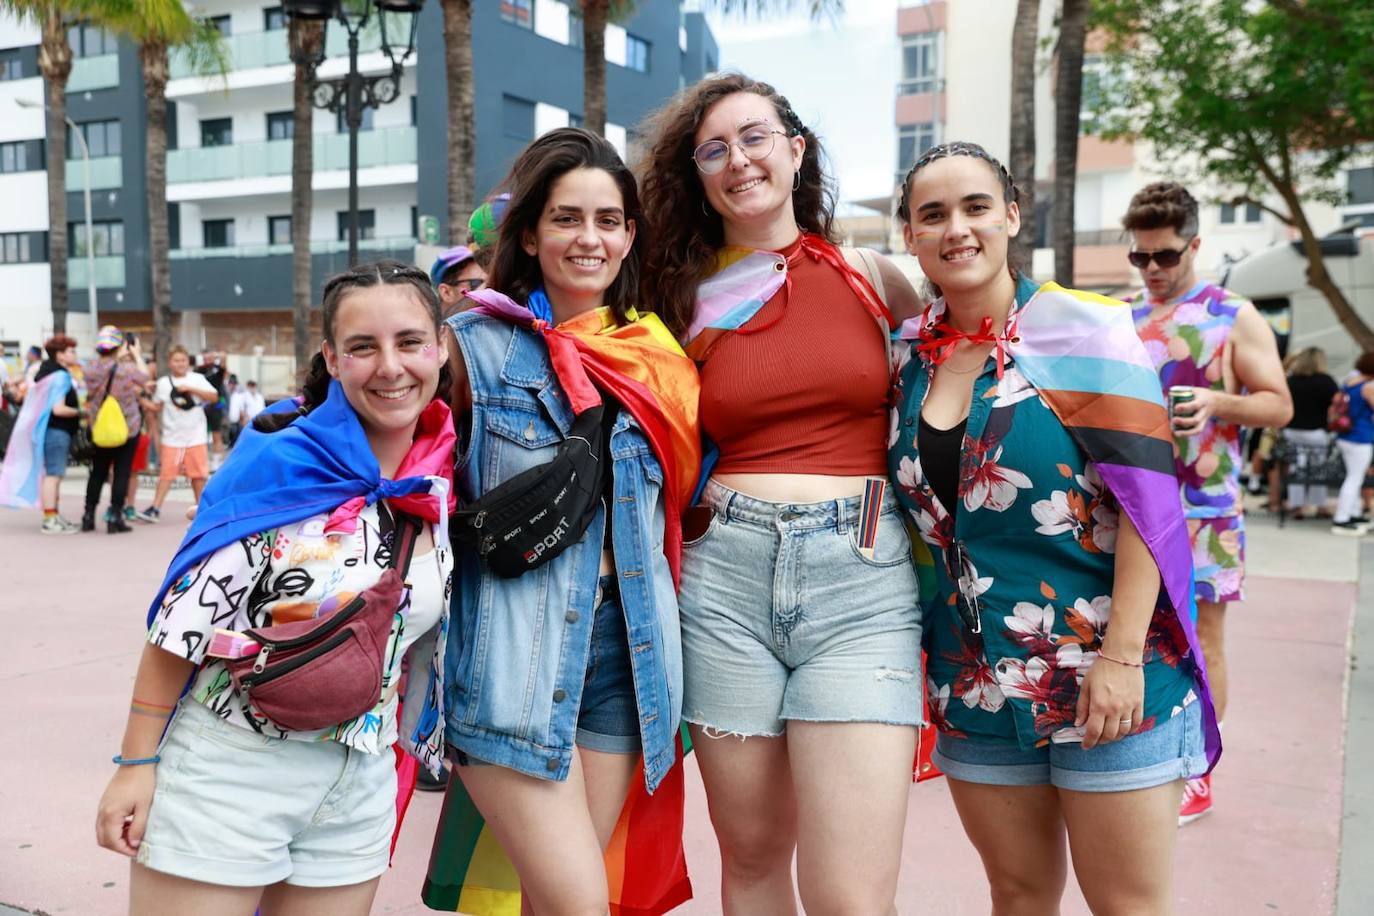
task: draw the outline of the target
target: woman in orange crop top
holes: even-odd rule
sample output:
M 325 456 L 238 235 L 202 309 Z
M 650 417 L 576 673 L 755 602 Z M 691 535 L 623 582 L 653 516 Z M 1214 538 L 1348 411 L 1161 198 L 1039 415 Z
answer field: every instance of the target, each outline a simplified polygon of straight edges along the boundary
M 684 716 L 692 730 L 722 857 L 722 895 L 726 914 L 794 913 L 791 861 L 795 850 L 802 903 L 809 913 L 892 911 L 916 733 L 922 714 L 918 593 L 907 534 L 885 482 L 891 384 L 888 339 L 897 322 L 916 311 L 920 300 L 898 269 L 873 253 L 839 249 L 830 239 L 834 195 L 816 138 L 772 86 L 733 74 L 702 81 L 673 99 L 653 120 L 641 187 L 650 229 L 646 297 L 684 338 L 702 373 L 701 420 L 720 455 L 700 500 L 710 522 L 684 545 L 680 601 L 684 656 Z

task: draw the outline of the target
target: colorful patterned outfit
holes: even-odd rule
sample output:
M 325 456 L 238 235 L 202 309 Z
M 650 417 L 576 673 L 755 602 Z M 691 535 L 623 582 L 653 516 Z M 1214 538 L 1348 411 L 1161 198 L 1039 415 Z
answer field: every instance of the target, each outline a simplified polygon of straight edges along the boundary
M 1175 458 L 1179 485 L 1193 551 L 1197 600 L 1222 603 L 1243 600 L 1244 550 L 1243 504 L 1238 472 L 1243 465 L 1240 425 L 1212 419 L 1198 435 L 1175 437 Z M 1227 349 L 1238 311 L 1248 301 L 1220 287 L 1203 281 L 1172 305 L 1155 314 L 1160 305 L 1143 291 L 1131 300 L 1137 330 L 1158 372 L 1164 393 L 1175 384 L 1226 391 L 1225 364 Z
M 889 463 L 899 498 L 935 557 L 935 593 L 924 600 L 929 700 L 932 717 L 946 736 L 974 735 L 1017 742 L 1020 747 L 1082 740 L 1073 723 L 1081 680 L 1094 662 L 1110 617 L 1119 511 L 1128 511 L 1161 569 L 1163 587 L 1145 641 L 1144 731 L 1182 711 L 1194 698 L 1202 698 L 1209 759 L 1214 763 L 1220 748 L 1192 623 L 1186 553 L 1181 547 L 1182 518 L 1159 494 L 1173 495 L 1162 403 L 1123 307 L 1114 315 L 1107 300 L 1048 284 L 1040 290 L 1023 281 L 1004 337 L 983 372 L 976 381 L 961 454 L 958 504 L 952 513 L 936 499 L 921 467 L 917 436 L 920 412 L 935 369 L 922 344 L 938 339 L 945 308 L 941 299 L 903 326 L 902 337 L 914 343 L 899 359 Z

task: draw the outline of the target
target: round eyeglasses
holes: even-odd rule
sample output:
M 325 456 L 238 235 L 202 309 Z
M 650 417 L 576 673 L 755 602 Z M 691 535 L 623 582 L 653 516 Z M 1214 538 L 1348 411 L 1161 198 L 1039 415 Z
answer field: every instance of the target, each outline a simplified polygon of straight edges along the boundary
M 716 174 L 723 170 L 729 161 L 731 145 L 736 146 L 749 160 L 759 160 L 768 156 L 774 148 L 775 135 L 788 135 L 784 131 L 764 125 L 755 125 L 744 130 L 733 144 L 717 139 L 705 141 L 693 150 L 692 158 L 697 168 L 702 174 L 711 175 Z

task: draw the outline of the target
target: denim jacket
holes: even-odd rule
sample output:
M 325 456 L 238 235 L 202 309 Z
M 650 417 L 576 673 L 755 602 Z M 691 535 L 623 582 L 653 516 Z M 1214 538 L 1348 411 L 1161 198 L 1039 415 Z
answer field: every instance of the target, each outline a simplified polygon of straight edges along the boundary
M 578 713 L 589 656 L 605 521 L 604 508 L 580 540 L 555 559 L 515 579 L 501 579 L 485 568 L 475 553 L 455 543 L 456 564 L 445 678 L 446 741 L 466 755 L 542 778 L 566 780 L 574 751 Z M 648 441 L 630 414 L 621 410 L 615 419 L 610 438 L 614 497 L 612 534 L 621 605 L 626 619 L 648 790 L 653 791 L 673 764 L 682 697 L 682 667 L 678 604 L 664 552 L 663 473 Z M 472 395 L 470 434 L 454 471 L 460 497 L 469 501 L 523 471 L 551 460 L 572 425 L 573 413 L 553 371 L 546 346 L 536 332 L 468 311 L 448 319 L 465 361 Z

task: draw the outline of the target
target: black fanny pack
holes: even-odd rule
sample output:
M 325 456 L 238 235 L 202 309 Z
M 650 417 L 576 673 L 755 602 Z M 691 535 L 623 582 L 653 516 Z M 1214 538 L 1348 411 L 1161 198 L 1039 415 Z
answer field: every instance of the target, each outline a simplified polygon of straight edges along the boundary
M 604 405 L 585 410 L 575 421 L 553 460 L 520 473 L 456 512 L 451 518 L 451 537 L 477 551 L 484 562 L 499 576 L 512 579 L 553 559 L 582 537 L 596 515 L 609 469 L 603 427 Z

